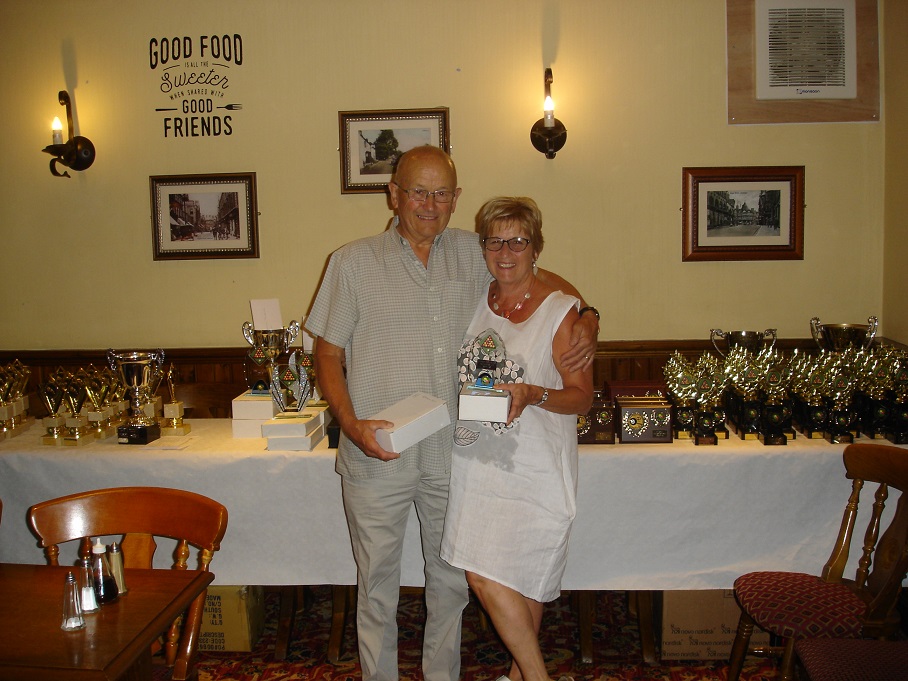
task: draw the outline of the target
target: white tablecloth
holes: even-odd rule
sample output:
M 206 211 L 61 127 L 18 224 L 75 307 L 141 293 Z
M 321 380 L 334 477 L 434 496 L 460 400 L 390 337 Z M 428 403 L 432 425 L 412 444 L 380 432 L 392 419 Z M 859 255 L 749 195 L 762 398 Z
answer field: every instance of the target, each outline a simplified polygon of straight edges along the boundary
M 842 462 L 843 446 L 799 437 L 785 446 L 767 447 L 756 441 L 743 442 L 734 435 L 715 446 L 696 446 L 690 442 L 581 446 L 579 502 L 563 589 L 644 590 L 730 588 L 737 575 L 756 569 L 800 570 L 818 574 L 830 552 L 850 488 Z M 0 535 L 0 562 L 41 563 L 44 558 L 25 522 L 27 507 L 39 501 L 94 488 L 134 485 L 174 487 L 194 491 L 218 500 L 229 509 L 227 533 L 211 565 L 218 584 L 354 584 L 355 572 L 341 501 L 339 476 L 334 472 L 334 453 L 324 440 L 314 452 L 266 451 L 264 439 L 233 439 L 229 420 L 195 420 L 186 438 L 165 437 L 147 446 L 117 445 L 115 437 L 83 447 L 42 446 L 40 422 L 15 438 L 0 442 L 0 498 L 4 502 Z M 402 581 L 406 586 L 423 584 L 416 514 L 410 516 Z M 168 550 L 162 546 L 157 561 L 166 565 Z

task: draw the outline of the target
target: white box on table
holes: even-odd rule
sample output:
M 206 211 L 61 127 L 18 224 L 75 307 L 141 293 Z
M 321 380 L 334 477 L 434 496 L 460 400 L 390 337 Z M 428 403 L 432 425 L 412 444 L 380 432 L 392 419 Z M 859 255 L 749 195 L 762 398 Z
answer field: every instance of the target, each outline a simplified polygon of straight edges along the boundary
M 391 421 L 395 426 L 389 430 L 380 429 L 376 431 L 376 441 L 385 450 L 399 453 L 412 446 L 451 423 L 445 401 L 424 393 L 415 393 L 406 398 L 370 417 L 370 419 Z
M 239 439 L 254 438 L 262 438 L 262 425 L 269 419 L 232 419 L 231 423 L 232 429 L 232 436 Z
M 460 393 L 458 419 L 465 420 L 506 423 L 511 400 L 510 392 L 492 388 L 481 388 L 465 384 Z
M 248 390 L 232 400 L 232 416 L 234 420 L 257 419 L 265 420 L 273 418 L 277 414 L 279 410 L 270 395 L 257 395 Z
M 323 417 L 321 413 L 307 408 L 298 412 L 280 412 L 272 419 L 265 421 L 261 427 L 261 433 L 263 437 L 298 436 L 308 436 L 318 427 L 323 425 Z
M 277 435 L 267 436 L 267 442 L 266 449 L 280 451 L 310 451 L 316 447 L 325 436 L 325 426 L 319 425 L 308 435 Z

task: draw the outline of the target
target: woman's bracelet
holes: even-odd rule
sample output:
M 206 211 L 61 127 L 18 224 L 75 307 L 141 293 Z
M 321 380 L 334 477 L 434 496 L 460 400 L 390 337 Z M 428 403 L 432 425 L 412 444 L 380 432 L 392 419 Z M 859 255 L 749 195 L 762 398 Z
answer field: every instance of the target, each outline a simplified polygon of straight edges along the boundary
M 543 388 L 542 398 L 531 406 L 541 407 L 547 400 L 549 396 L 549 391 L 545 388 Z

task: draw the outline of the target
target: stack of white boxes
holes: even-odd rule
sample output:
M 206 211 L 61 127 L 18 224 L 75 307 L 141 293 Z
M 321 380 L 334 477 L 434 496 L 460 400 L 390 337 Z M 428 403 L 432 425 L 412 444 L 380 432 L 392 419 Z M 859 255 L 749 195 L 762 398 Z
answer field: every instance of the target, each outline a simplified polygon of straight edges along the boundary
M 262 438 L 262 424 L 272 419 L 278 412 L 278 408 L 269 394 L 254 394 L 248 390 L 232 400 L 232 432 L 234 438 Z
M 298 412 L 283 412 L 278 414 L 272 419 L 262 424 L 261 428 L 262 436 L 267 438 L 267 450 L 295 451 L 311 451 L 326 437 L 326 427 L 332 418 L 325 402 L 310 401 L 310 405 Z

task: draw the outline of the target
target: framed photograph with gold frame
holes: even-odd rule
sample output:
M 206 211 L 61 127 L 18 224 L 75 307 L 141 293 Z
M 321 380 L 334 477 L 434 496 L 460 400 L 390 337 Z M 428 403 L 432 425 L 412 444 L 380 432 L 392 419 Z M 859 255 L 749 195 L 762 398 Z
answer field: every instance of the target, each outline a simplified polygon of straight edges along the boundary
M 682 261 L 804 260 L 804 166 L 751 166 L 747 167 L 688 167 L 682 169 L 682 214 L 683 218 L 682 241 Z
M 449 109 L 444 107 L 439 108 L 360 111 L 339 111 L 339 120 L 341 187 L 341 194 L 384 193 L 399 156 L 414 147 L 429 144 L 449 152 Z
M 255 173 L 225 173 L 221 174 L 150 176 L 153 246 L 154 260 L 245 258 L 257 258 L 259 254 Z

